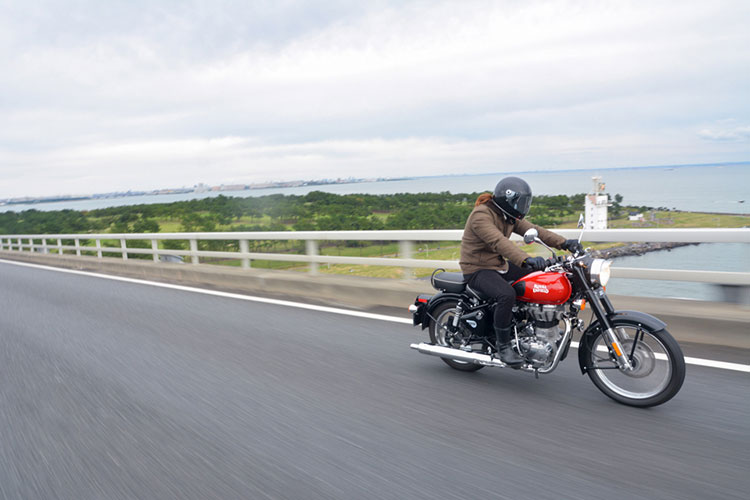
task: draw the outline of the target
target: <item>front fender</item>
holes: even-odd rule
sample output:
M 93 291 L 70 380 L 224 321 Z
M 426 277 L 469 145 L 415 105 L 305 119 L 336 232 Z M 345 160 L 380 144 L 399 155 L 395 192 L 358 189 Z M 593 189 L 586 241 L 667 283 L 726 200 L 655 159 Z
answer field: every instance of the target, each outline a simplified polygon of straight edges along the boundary
M 664 322 L 653 316 L 643 312 L 635 311 L 622 310 L 613 312 L 607 316 L 608 319 L 613 326 L 622 325 L 627 325 L 642 326 L 651 331 L 658 331 L 663 329 L 667 326 Z M 579 364 L 581 370 L 585 375 L 587 368 L 587 362 L 591 349 L 593 340 L 599 332 L 601 328 L 598 320 L 591 323 L 582 336 L 580 341 L 578 350 Z

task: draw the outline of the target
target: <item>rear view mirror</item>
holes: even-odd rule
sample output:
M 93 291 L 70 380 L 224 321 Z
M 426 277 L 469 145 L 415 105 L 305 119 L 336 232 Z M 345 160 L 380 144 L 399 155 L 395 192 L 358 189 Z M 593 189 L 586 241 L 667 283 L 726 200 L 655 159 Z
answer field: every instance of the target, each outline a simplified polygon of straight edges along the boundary
M 584 227 L 585 219 L 583 214 L 582 212 L 579 216 L 578 222 L 577 225 L 578 228 L 582 228 Z
M 525 233 L 523 237 L 525 243 L 528 244 L 534 243 L 538 236 L 538 231 L 534 228 L 532 228 L 525 232 Z

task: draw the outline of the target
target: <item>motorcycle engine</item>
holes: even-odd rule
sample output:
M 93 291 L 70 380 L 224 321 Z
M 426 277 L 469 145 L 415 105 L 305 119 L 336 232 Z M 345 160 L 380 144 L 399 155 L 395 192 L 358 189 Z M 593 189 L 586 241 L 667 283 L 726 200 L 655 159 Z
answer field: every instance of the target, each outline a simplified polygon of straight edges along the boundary
M 553 361 L 558 348 L 558 343 L 563 335 L 559 325 L 565 311 L 563 306 L 557 305 L 528 304 L 524 307 L 526 314 L 526 323 L 518 332 L 519 336 L 517 346 L 520 352 L 529 363 L 535 368 L 541 368 L 551 365 Z

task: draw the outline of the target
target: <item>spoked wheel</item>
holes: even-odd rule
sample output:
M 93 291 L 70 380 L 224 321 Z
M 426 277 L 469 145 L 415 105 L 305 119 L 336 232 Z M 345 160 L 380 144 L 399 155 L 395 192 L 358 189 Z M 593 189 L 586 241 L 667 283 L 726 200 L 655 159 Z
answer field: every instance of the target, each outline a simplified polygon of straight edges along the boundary
M 626 370 L 618 367 L 614 355 L 610 350 L 601 332 L 589 340 L 588 360 L 588 374 L 592 381 L 604 394 L 623 404 L 640 407 L 648 407 L 662 404 L 675 396 L 682 386 L 685 375 L 684 357 L 678 344 L 670 334 L 664 329 L 653 331 L 642 325 L 620 324 L 615 323 L 613 327 L 624 351 L 628 356 L 634 369 Z
M 464 324 L 459 324 L 458 331 L 454 333 L 449 327 L 452 323 L 456 312 L 455 303 L 447 303 L 437 307 L 433 314 L 434 320 L 430 321 L 429 331 L 430 339 L 433 344 L 454 348 L 460 348 L 462 339 L 471 337 L 471 333 Z M 440 358 L 447 364 L 454 369 L 462 371 L 471 372 L 481 369 L 484 366 L 464 361 L 455 360 L 448 358 Z

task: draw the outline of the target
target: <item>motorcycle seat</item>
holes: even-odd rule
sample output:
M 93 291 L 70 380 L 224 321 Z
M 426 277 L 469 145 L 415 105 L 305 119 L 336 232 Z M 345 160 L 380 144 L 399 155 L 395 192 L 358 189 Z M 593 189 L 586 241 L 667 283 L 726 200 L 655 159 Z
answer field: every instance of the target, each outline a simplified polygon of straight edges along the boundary
M 466 292 L 473 296 L 477 299 L 481 301 L 489 301 L 491 297 L 490 297 L 478 290 L 473 288 L 466 285 Z
M 433 275 L 432 280 L 432 284 L 434 288 L 454 293 L 460 293 L 464 291 L 466 284 L 462 273 L 458 272 L 441 272 Z

